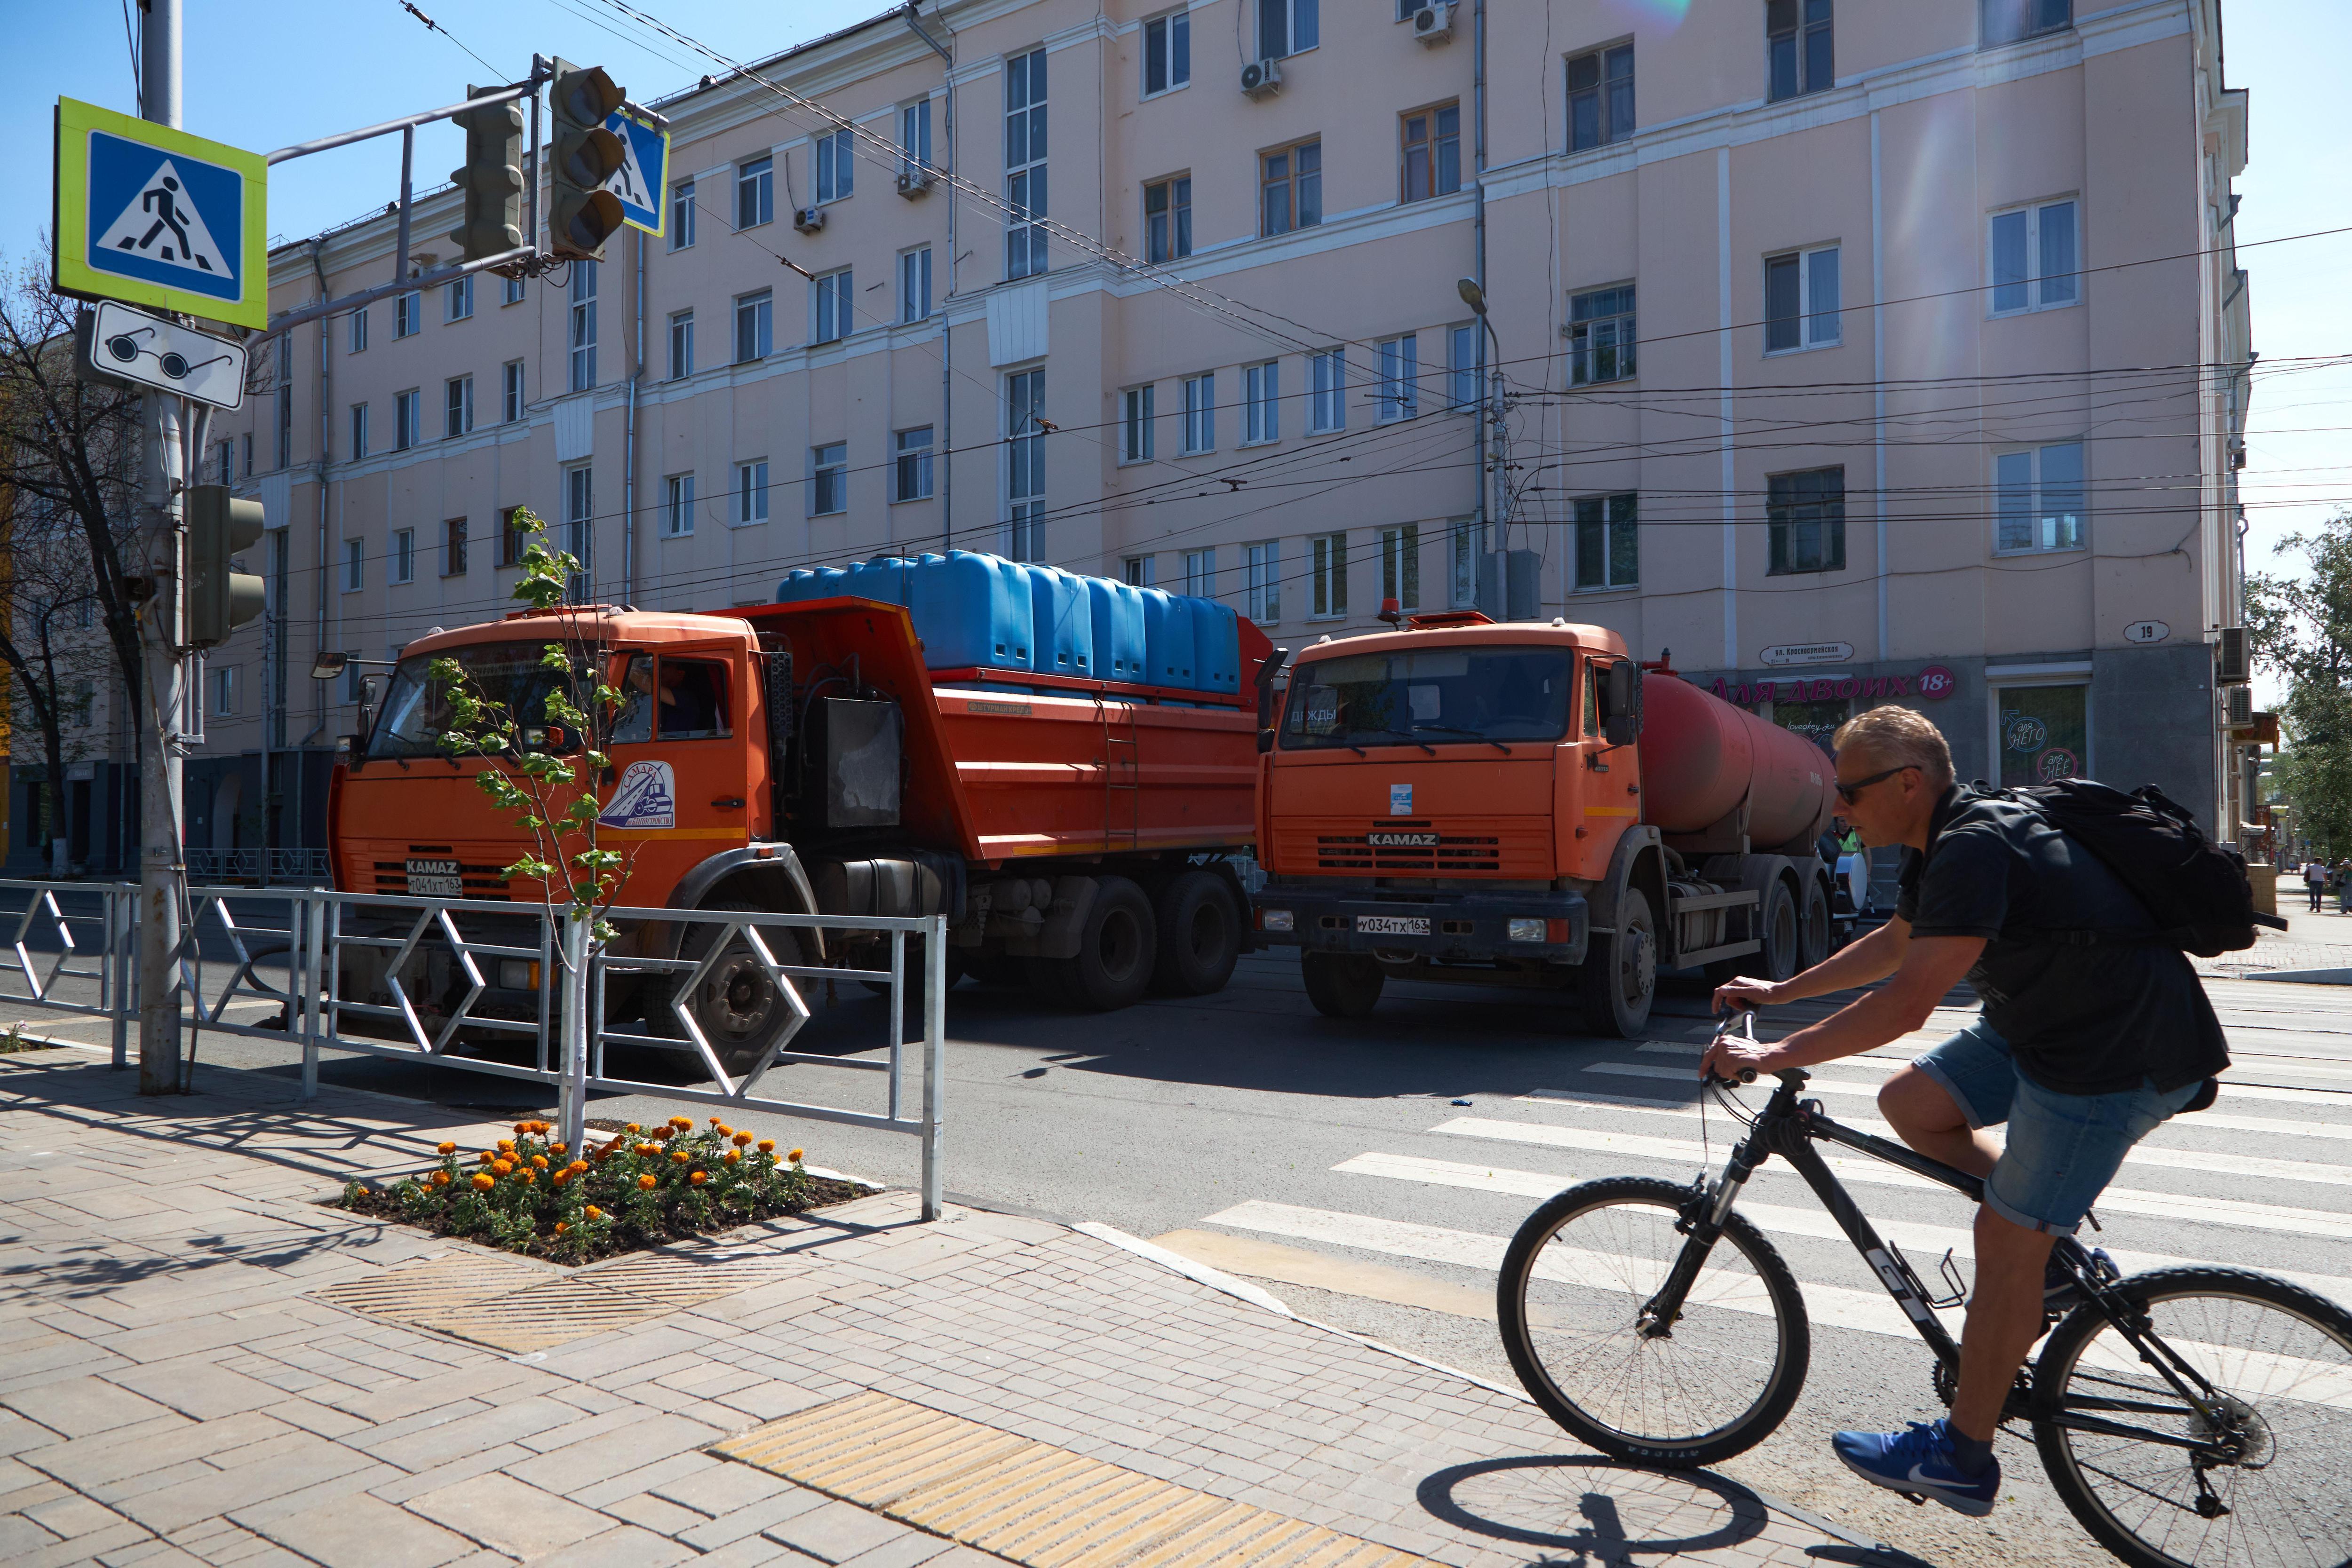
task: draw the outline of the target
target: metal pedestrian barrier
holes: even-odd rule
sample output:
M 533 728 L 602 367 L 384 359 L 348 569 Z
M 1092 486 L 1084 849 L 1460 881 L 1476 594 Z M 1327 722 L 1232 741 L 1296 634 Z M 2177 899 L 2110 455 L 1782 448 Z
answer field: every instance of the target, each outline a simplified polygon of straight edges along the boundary
M 207 1032 L 299 1044 L 302 1099 L 316 1096 L 320 1051 L 341 1051 L 541 1083 L 556 1091 L 560 1139 L 580 1148 L 591 1094 L 631 1093 L 905 1134 L 920 1139 L 922 1217 L 940 1211 L 946 936 L 945 916 L 883 917 L 618 907 L 604 914 L 628 936 L 612 950 L 591 951 L 589 922 L 520 901 L 404 897 L 296 888 L 210 886 L 189 889 L 181 957 L 186 1061 Z M 127 1066 L 131 1021 L 136 1018 L 135 884 L 0 880 L 0 898 L 15 903 L 13 962 L 0 967 L 0 1001 L 110 1019 L 113 1065 Z M 789 1049 L 811 1019 L 807 985 L 862 981 L 887 1001 L 879 1055 L 839 1056 Z M 766 1092 L 788 1065 L 884 1074 L 878 1110 L 830 1104 Z M 716 1040 L 694 1001 L 718 980 L 750 988 L 777 1011 L 749 1041 Z M 707 1082 L 690 1085 L 627 1075 L 628 1052 L 643 1062 L 677 1058 Z M 887 968 L 806 963 L 806 948 L 842 950 L 887 953 Z M 909 997 L 919 998 L 918 1038 L 908 1039 Z M 910 1052 L 919 1065 L 919 1086 L 909 1086 Z

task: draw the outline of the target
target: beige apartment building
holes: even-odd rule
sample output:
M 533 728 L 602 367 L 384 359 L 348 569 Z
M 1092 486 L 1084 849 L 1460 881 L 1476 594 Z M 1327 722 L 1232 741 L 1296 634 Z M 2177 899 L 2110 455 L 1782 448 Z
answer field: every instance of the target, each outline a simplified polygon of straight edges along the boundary
M 1599 623 L 1723 695 L 1817 735 L 1873 701 L 1915 701 L 1948 730 L 1964 777 L 2153 779 L 2214 821 L 2233 768 L 2213 647 L 2241 603 L 2234 467 L 2252 370 L 2245 279 L 2230 248 L 2246 97 L 2223 86 L 2219 0 L 1564 0 L 1480 7 L 1400 0 L 950 1 L 899 9 L 659 100 L 673 132 L 663 229 L 524 283 L 486 275 L 295 329 L 263 350 L 275 379 L 208 459 L 266 506 L 271 611 L 205 669 L 207 752 L 190 765 L 191 845 L 244 851 L 320 843 L 324 772 L 357 690 L 308 677 L 320 647 L 382 661 L 422 632 L 501 614 L 514 580 L 505 518 L 527 505 L 583 560 L 594 599 L 676 610 L 767 601 L 788 570 L 914 549 L 984 549 L 1220 597 L 1292 646 L 1372 625 L 1385 601 Z M 274 297 L 287 309 L 388 280 L 395 224 L 383 214 L 273 252 Z M 415 249 L 450 258 L 455 193 L 422 201 Z M 1456 287 L 1483 280 L 1484 323 Z

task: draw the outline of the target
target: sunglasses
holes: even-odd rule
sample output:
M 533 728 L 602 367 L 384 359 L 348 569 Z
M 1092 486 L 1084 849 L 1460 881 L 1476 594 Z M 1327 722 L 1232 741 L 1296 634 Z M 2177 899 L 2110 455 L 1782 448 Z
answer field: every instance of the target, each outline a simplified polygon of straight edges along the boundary
M 1862 790 L 1875 783 L 1885 780 L 1916 765 L 1898 765 L 1851 783 L 1834 782 L 1834 789 L 1840 800 L 1849 806 L 1853 804 Z

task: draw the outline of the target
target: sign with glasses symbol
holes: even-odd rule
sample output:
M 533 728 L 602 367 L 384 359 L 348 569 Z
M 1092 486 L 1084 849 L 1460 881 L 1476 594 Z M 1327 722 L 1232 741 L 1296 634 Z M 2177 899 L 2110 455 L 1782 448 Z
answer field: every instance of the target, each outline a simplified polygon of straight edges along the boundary
M 91 318 L 81 358 L 87 367 L 103 376 L 173 392 L 230 412 L 242 407 L 247 355 L 243 346 L 112 301 L 100 301 Z

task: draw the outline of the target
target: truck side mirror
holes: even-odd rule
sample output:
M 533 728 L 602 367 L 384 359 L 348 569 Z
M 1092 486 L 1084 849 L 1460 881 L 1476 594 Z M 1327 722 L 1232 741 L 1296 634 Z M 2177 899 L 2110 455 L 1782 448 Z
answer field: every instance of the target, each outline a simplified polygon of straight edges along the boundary
M 1608 744 L 1613 747 L 1636 744 L 1642 727 L 1643 673 L 1638 664 L 1630 660 L 1621 660 L 1609 666 L 1603 678 L 1602 701 L 1603 735 Z
M 1272 751 L 1275 742 L 1274 716 L 1275 682 L 1289 656 L 1290 649 L 1276 646 L 1262 662 L 1255 677 L 1257 703 L 1257 752 L 1262 755 Z

